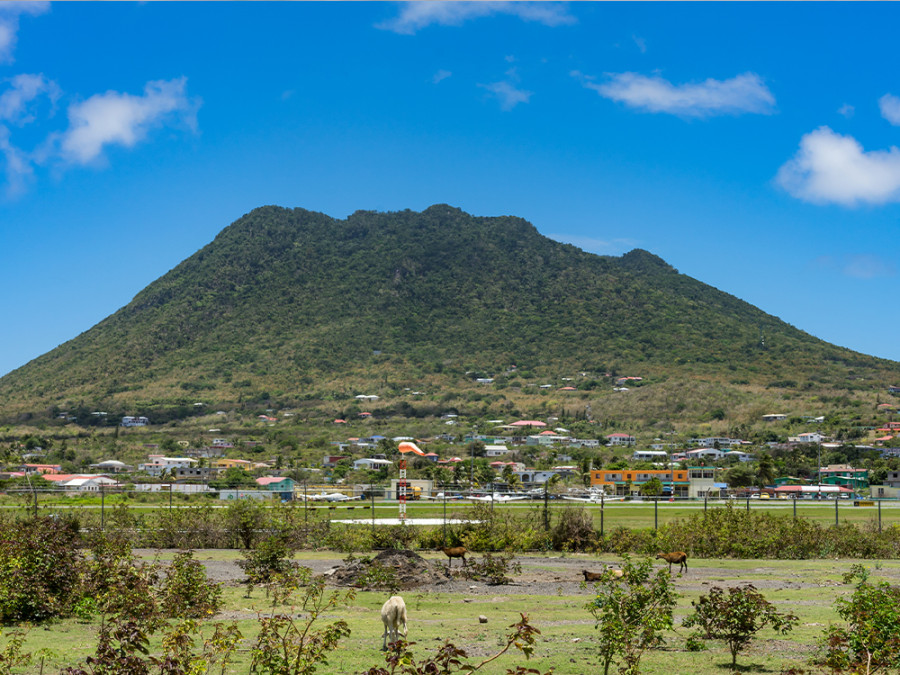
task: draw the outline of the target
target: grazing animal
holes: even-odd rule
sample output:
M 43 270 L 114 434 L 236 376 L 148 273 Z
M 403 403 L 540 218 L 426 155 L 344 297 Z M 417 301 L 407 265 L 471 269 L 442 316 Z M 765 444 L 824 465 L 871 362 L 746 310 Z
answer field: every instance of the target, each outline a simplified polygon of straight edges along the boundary
M 467 565 L 465 556 L 468 551 L 465 546 L 457 546 L 459 547 L 445 548 L 440 548 L 440 550 L 448 556 L 448 568 L 452 567 L 452 558 L 461 558 L 464 567 Z
M 398 596 L 391 596 L 383 605 L 381 609 L 381 617 L 384 625 L 383 642 L 382 651 L 386 650 L 388 642 L 394 642 L 398 640 L 401 633 L 405 638 L 408 632 L 407 625 L 407 611 L 405 603 L 402 597 Z
M 680 565 L 679 572 L 683 571 L 687 572 L 687 554 L 682 551 L 674 551 L 676 552 L 665 553 L 659 552 L 656 557 L 658 559 L 662 559 L 669 563 L 669 567 L 670 575 L 672 572 L 672 564 L 677 563 Z
M 596 582 L 601 581 L 606 572 L 592 572 L 585 570 L 582 571 L 585 582 Z M 611 571 L 613 576 L 617 578 L 622 578 L 623 574 L 622 570 L 607 568 L 607 572 Z

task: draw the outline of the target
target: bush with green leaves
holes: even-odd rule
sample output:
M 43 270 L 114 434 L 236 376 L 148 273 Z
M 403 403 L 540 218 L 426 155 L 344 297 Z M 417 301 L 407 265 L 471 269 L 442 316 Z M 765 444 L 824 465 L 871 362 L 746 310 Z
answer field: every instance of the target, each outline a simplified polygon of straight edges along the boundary
M 550 533 L 550 538 L 554 550 L 567 551 L 590 551 L 597 547 L 598 535 L 593 526 L 593 515 L 582 506 L 569 506 L 560 511 Z
M 598 634 L 599 655 L 604 675 L 608 675 L 612 663 L 618 663 L 620 673 L 624 675 L 635 675 L 640 672 L 639 665 L 644 652 L 661 644 L 663 631 L 672 629 L 674 608 L 678 597 L 672 580 L 667 570 L 661 569 L 654 574 L 652 559 L 633 561 L 626 554 L 621 568 L 622 576 L 617 576 L 614 570 L 606 570 L 602 575 L 601 580 L 593 585 L 597 595 L 586 605 L 586 609 L 595 617 Z
M 95 654 L 86 658 L 83 665 L 68 667 L 61 671 L 61 675 L 207 675 L 213 672 L 213 667 L 219 665 L 223 674 L 242 637 L 236 624 L 216 624 L 213 635 L 198 645 L 198 640 L 202 639 L 200 622 L 188 619 L 167 627 L 167 631 L 162 638 L 162 654 L 158 656 L 150 653 L 150 644 L 153 631 L 138 623 L 123 618 L 101 624 L 98 644 Z
M 695 611 L 683 620 L 684 627 L 698 627 L 700 632 L 693 637 L 710 640 L 723 640 L 729 648 L 732 658 L 731 666 L 735 668 L 737 654 L 745 649 L 759 631 L 768 626 L 782 634 L 789 632 L 798 622 L 797 616 L 780 613 L 752 584 L 725 589 L 718 587 L 711 588 L 709 594 L 700 596 L 698 600 L 691 603 Z
M 489 585 L 503 585 L 511 583 L 512 579 L 509 575 L 521 573 L 521 565 L 515 559 L 514 554 L 510 553 L 495 555 L 486 552 L 481 559 L 472 559 L 465 568 L 467 575 L 473 578 L 486 580 Z
M 832 626 L 828 629 L 821 645 L 818 662 L 830 668 L 833 673 L 870 673 L 900 670 L 900 587 L 884 582 L 870 583 L 868 570 L 860 565 L 854 565 L 849 573 L 844 576 L 844 583 L 857 583 L 850 598 L 837 598 L 836 609 L 841 618 L 847 622 L 847 626 Z
M 291 560 L 294 550 L 288 538 L 280 533 L 256 541 L 253 547 L 242 551 L 243 560 L 237 562 L 238 566 L 242 568 L 247 576 L 248 588 L 248 595 L 253 585 L 267 584 L 275 574 L 283 573 L 291 568 L 293 564 Z
M 207 578 L 204 566 L 198 561 L 194 559 L 192 551 L 179 551 L 165 572 L 159 589 L 160 603 L 166 614 L 171 617 L 184 618 L 205 618 L 218 612 L 222 601 L 222 591 L 221 584 L 210 582 Z
M 301 574 L 279 600 L 286 603 L 293 592 L 303 586 L 303 594 L 297 606 L 287 612 L 259 618 L 260 630 L 251 649 L 251 672 L 261 675 L 310 675 L 326 664 L 329 654 L 339 646 L 340 640 L 351 634 L 347 622 L 341 619 L 320 627 L 321 619 L 343 602 L 354 599 L 354 591 L 326 593 L 324 577 L 309 578 L 308 572 Z
M 34 517 L 25 520 L 6 522 L 0 532 L 0 623 L 38 622 L 69 615 L 82 594 L 81 575 L 83 560 L 79 547 L 80 540 L 76 525 L 64 518 Z
M 507 653 L 512 648 L 518 649 L 528 660 L 532 655 L 540 630 L 530 624 L 526 614 L 521 614 L 521 620 L 509 627 L 513 630 L 506 636 L 506 642 L 499 651 L 476 664 L 465 661 L 468 657 L 467 653 L 454 645 L 448 640 L 431 656 L 418 660 L 410 648 L 416 643 L 401 640 L 392 643 L 386 658 L 387 667 L 373 667 L 366 671 L 363 675 L 452 675 L 456 673 L 473 673 Z M 506 670 L 507 675 L 541 675 L 539 670 L 519 666 Z M 542 675 L 551 675 L 552 670 Z
M 245 549 L 251 549 L 267 523 L 267 516 L 265 508 L 255 499 L 240 499 L 228 505 L 225 511 L 225 523 L 232 536 L 233 540 Z

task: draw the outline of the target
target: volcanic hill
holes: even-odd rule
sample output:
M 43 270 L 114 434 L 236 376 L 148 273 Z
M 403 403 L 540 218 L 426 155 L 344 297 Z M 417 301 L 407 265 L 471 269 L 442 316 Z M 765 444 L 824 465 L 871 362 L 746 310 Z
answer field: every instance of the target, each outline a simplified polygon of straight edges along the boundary
M 84 333 L 0 379 L 0 415 L 77 408 L 139 410 L 204 401 L 217 405 L 251 401 L 295 402 L 354 390 L 428 379 L 433 387 L 504 373 L 513 365 L 540 378 L 582 372 L 601 378 L 623 373 L 681 380 L 696 378 L 750 385 L 776 385 L 801 390 L 812 383 L 866 382 L 868 387 L 883 387 L 900 379 L 900 364 L 863 355 L 825 343 L 734 297 L 680 273 L 651 253 L 636 249 L 620 257 L 598 256 L 544 237 L 529 223 L 517 217 L 475 217 L 444 204 L 419 212 L 356 212 L 344 221 L 306 210 L 268 206 L 255 209 L 224 229 L 216 239 L 140 292 L 129 304 Z

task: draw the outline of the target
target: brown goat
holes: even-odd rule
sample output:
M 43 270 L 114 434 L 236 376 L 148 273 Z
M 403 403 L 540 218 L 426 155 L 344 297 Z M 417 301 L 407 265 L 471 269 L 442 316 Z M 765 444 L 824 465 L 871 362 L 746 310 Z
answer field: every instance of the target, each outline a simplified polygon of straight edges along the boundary
M 457 547 L 447 548 L 440 548 L 441 551 L 448 556 L 448 568 L 452 567 L 452 558 L 461 558 L 464 567 L 467 565 L 465 556 L 467 552 L 466 546 L 457 546 Z
M 659 552 L 656 557 L 658 559 L 662 559 L 669 563 L 669 567 L 670 575 L 672 572 L 672 564 L 677 563 L 680 565 L 679 572 L 683 571 L 687 573 L 687 554 L 682 551 L 674 551 L 676 552 L 665 553 Z
M 607 568 L 606 572 L 592 572 L 585 570 L 582 571 L 585 582 L 596 582 L 601 581 L 603 577 L 607 572 L 611 572 L 613 577 L 622 578 L 623 574 L 622 570 Z

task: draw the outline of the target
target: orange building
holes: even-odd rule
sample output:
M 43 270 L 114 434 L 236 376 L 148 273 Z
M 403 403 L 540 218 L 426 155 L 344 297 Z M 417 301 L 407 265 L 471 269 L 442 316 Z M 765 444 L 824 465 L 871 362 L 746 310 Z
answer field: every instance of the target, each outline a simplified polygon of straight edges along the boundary
M 626 496 L 639 493 L 641 486 L 653 478 L 660 480 L 667 494 L 688 497 L 690 483 L 688 470 L 683 469 L 663 470 L 631 469 L 621 469 L 619 470 L 594 470 L 590 472 L 591 486 L 603 487 L 607 494 Z

